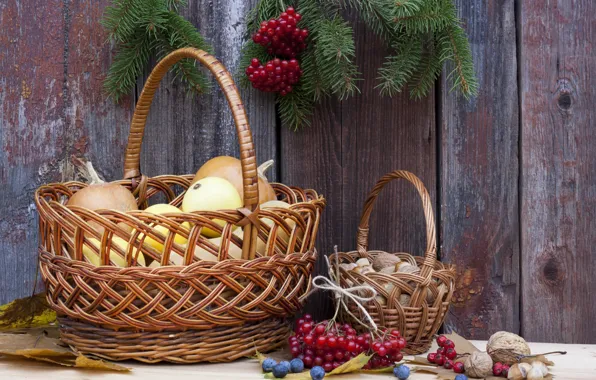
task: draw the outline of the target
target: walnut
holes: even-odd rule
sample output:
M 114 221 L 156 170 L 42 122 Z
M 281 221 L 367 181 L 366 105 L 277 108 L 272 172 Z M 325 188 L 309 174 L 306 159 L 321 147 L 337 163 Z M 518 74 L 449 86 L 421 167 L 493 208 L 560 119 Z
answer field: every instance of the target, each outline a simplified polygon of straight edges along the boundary
M 376 271 L 380 271 L 385 268 L 390 267 L 394 273 L 395 270 L 395 265 L 400 262 L 401 262 L 400 258 L 394 255 L 389 253 L 383 252 L 376 256 L 373 262 L 373 267 Z
M 419 268 L 415 265 L 403 262 L 401 262 L 396 265 L 397 271 L 397 272 L 406 273 L 415 273 L 419 271 Z
M 515 334 L 503 331 L 499 331 L 492 335 L 487 342 L 487 351 L 495 362 L 500 362 L 504 364 L 511 365 L 519 361 L 519 356 L 530 355 L 531 353 L 529 346 L 523 338 Z
M 466 373 L 470 377 L 479 378 L 483 378 L 487 377 L 492 376 L 493 361 L 490 356 L 487 352 L 481 352 L 473 352 L 466 360 L 464 364 Z

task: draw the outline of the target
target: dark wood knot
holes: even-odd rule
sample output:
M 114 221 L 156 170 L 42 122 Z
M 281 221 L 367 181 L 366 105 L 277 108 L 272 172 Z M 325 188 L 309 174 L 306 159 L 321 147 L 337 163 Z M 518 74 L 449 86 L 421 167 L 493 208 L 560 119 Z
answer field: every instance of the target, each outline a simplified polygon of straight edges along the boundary
M 563 110 L 567 110 L 571 108 L 572 102 L 572 98 L 569 92 L 561 92 L 561 93 L 558 98 L 558 103 L 559 107 Z

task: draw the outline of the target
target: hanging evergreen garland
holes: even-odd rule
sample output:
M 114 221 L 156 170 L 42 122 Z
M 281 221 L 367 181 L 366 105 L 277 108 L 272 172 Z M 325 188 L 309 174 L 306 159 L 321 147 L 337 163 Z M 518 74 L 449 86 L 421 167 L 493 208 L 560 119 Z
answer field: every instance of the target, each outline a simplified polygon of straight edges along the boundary
M 365 23 L 391 48 L 391 53 L 378 70 L 378 88 L 381 94 L 391 96 L 408 87 L 411 97 L 420 98 L 427 95 L 439 76 L 445 63 L 451 62 L 452 70 L 449 75 L 454 87 L 467 97 L 476 95 L 477 86 L 469 44 L 452 0 L 260 0 L 247 16 L 247 42 L 243 48 L 239 73 L 242 84 L 275 93 L 282 122 L 293 130 L 307 124 L 316 103 L 324 97 L 333 95 L 343 99 L 359 91 L 357 84 L 361 77 L 355 62 L 356 54 L 352 28 L 342 16 L 343 9 L 354 9 Z M 194 27 L 177 13 L 178 7 L 186 3 L 182 0 L 113 0 L 113 5 L 107 9 L 103 23 L 118 46 L 118 51 L 105 83 L 108 93 L 116 98 L 131 91 L 148 62 L 151 55 L 159 59 L 177 48 L 191 46 L 209 51 L 213 51 Z M 200 92 L 208 88 L 208 81 L 191 60 L 184 60 L 175 66 L 176 74 L 188 83 L 190 90 Z

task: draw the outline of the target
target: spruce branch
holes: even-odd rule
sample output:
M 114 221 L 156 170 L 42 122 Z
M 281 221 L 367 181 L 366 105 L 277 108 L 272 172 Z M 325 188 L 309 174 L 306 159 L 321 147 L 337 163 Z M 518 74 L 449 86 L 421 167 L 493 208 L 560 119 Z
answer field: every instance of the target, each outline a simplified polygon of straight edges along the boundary
M 421 37 L 417 35 L 411 36 L 404 36 L 393 43 L 394 54 L 390 56 L 386 57 L 382 67 L 378 71 L 380 83 L 376 86 L 380 91 L 382 95 L 392 96 L 400 92 L 417 70 L 421 61 L 423 52 L 423 46 Z
M 122 96 L 129 95 L 136 83 L 137 78 L 142 75 L 151 55 L 154 46 L 148 36 L 143 33 L 137 33 L 136 37 L 127 43 L 120 44 L 118 51 L 110 68 L 104 83 L 104 87 L 108 95 L 116 101 L 120 100 Z
M 124 95 L 132 92 L 138 77 L 142 75 L 150 57 L 156 56 L 160 59 L 170 52 L 183 47 L 193 47 L 210 52 L 213 51 L 193 25 L 177 13 L 178 7 L 186 5 L 186 0 L 113 0 L 112 5 L 107 7 L 101 23 L 108 29 L 110 36 L 116 43 L 117 52 L 104 84 L 107 93 L 117 101 Z M 193 60 L 186 59 L 177 63 L 174 67 L 175 77 L 180 77 L 193 92 L 201 92 L 208 88 L 210 83 L 198 68 Z
M 354 94 L 358 89 L 356 85 L 356 77 L 359 73 L 354 62 L 355 56 L 355 49 L 352 28 L 344 21 L 338 17 L 331 20 L 327 20 L 323 21 L 316 35 L 315 54 L 317 67 L 319 71 L 319 75 L 322 82 L 322 88 L 336 95 L 341 99 Z
M 305 92 L 301 86 L 297 86 L 293 91 L 285 96 L 279 96 L 277 97 L 279 113 L 283 124 L 295 131 L 301 127 L 310 125 L 310 117 L 313 112 L 314 104 L 312 96 Z
M 452 81 L 452 86 L 451 91 L 455 88 L 459 88 L 462 93 L 466 98 L 477 95 L 478 85 L 474 70 L 473 60 L 469 44 L 464 29 L 459 25 L 455 25 L 447 28 L 446 33 L 438 42 L 444 46 L 443 51 L 444 56 L 443 60 L 451 60 L 453 68 L 446 77 Z

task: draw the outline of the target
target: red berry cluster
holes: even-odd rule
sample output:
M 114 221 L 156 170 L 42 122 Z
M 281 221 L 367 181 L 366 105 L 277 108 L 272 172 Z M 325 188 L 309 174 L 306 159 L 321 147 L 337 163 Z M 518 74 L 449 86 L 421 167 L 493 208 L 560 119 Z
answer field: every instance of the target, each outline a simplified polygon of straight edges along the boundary
M 435 353 L 429 353 L 427 357 L 428 361 L 437 365 L 442 366 L 447 369 L 453 369 L 457 373 L 465 373 L 464 364 L 461 362 L 453 362 L 457 357 L 457 353 L 455 349 L 455 345 L 453 341 L 449 340 L 448 338 L 442 335 L 437 338 L 437 343 L 439 347 Z
M 296 24 L 301 20 L 302 16 L 292 7 L 288 7 L 278 18 L 262 22 L 260 28 L 253 36 L 253 41 L 267 48 L 267 53 L 277 57 L 266 63 L 262 63 L 256 58 L 252 59 L 250 66 L 246 68 L 246 74 L 253 87 L 265 92 L 276 92 L 284 96 L 293 90 L 293 86 L 298 82 L 302 74 L 299 63 L 296 59 L 297 55 L 306 48 L 306 39 L 309 33 L 307 29 L 299 29 Z
M 495 362 L 492 369 L 494 377 L 495 376 L 499 376 L 507 378 L 508 376 L 508 372 L 510 368 L 510 366 L 502 363 L 500 362 Z
M 278 92 L 283 96 L 292 91 L 292 85 L 296 84 L 300 78 L 302 72 L 296 59 L 286 60 L 281 60 L 277 58 L 270 61 L 263 66 L 257 58 L 252 58 L 250 66 L 246 69 L 246 73 L 253 87 L 265 92 Z
M 443 335 L 440 335 L 436 340 L 439 347 L 435 353 L 430 353 L 426 356 L 428 361 L 437 365 L 442 366 L 447 369 L 453 369 L 454 372 L 459 373 L 465 373 L 464 363 L 460 362 L 453 362 L 457 357 L 457 353 L 453 342 Z M 509 366 L 499 362 L 494 364 L 492 369 L 494 376 L 508 377 Z
M 392 366 L 394 362 L 402 361 L 403 357 L 401 350 L 406 346 L 406 342 L 397 330 L 385 331 L 380 338 L 374 340 L 370 333 L 357 334 L 356 330 L 349 324 L 329 324 L 327 320 L 315 324 L 309 314 L 298 320 L 294 333 L 289 339 L 290 348 L 292 356 L 302 359 L 306 368 L 311 368 L 315 366 L 322 366 L 327 373 L 331 371 L 347 361 L 363 352 L 374 352 L 373 356 L 363 369 L 371 369 Z
M 307 29 L 301 29 L 296 26 L 302 17 L 293 7 L 288 7 L 285 12 L 281 13 L 279 18 L 262 22 L 259 30 L 253 36 L 253 41 L 267 48 L 269 54 L 287 58 L 294 58 L 307 47 L 305 41 L 309 33 Z

